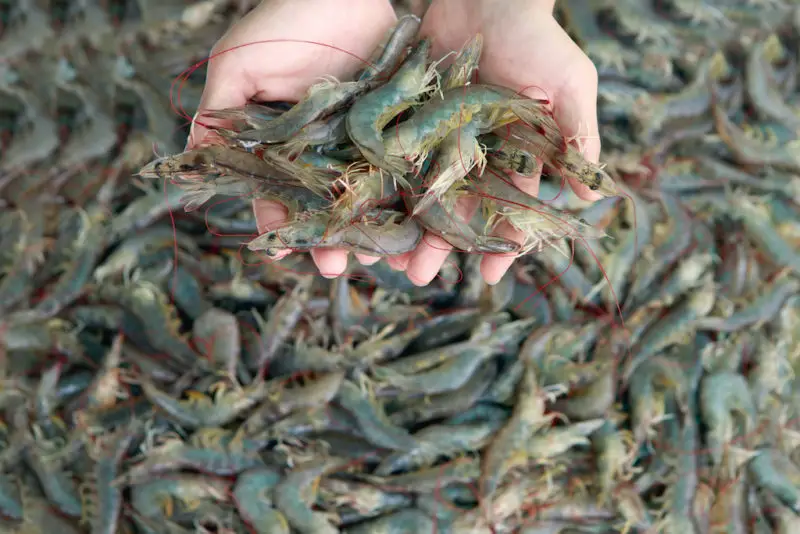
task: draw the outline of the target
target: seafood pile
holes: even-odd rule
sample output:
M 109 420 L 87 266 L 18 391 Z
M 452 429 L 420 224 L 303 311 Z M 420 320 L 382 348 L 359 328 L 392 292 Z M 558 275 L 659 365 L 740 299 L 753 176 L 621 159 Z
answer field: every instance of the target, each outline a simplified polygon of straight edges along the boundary
M 237 109 L 204 111 L 213 142 L 181 153 L 188 119 L 197 111 L 204 70 L 192 68 L 249 5 L 230 1 L 45 2 L 28 0 L 1 4 L 0 301 L 0 532 L 180 533 L 565 532 L 800 532 L 800 249 L 800 171 L 796 145 L 799 20 L 792 2 L 716 0 L 703 3 L 561 0 L 557 15 L 597 65 L 604 167 L 590 164 L 557 128 L 547 103 L 473 80 L 483 41 L 476 35 L 445 69 L 416 36 L 418 19 L 404 15 L 356 80 L 324 80 L 297 103 L 252 103 Z M 336 280 L 321 278 L 306 251 L 332 245 L 383 258 L 413 249 L 424 230 L 440 235 L 457 249 L 430 286 L 417 287 L 383 261 L 370 266 L 354 263 Z M 250 199 L 269 198 L 288 207 L 288 223 L 259 236 Z M 513 253 L 521 255 L 500 283 L 489 287 L 480 276 L 480 253 Z M 546 173 L 537 199 L 514 187 L 507 174 L 531 174 L 543 165 Z M 576 178 L 607 197 L 591 204 L 577 200 L 562 183 Z M 500 221 L 522 230 L 519 244 L 491 233 Z M 471 220 L 455 208 L 467 194 L 481 202 Z
M 215 143 L 156 159 L 138 171 L 141 177 L 167 179 L 187 192 L 181 201 L 192 212 L 217 196 L 274 200 L 287 207 L 289 222 L 250 241 L 247 248 L 276 258 L 283 250 L 307 251 L 315 248 L 338 247 L 375 257 L 394 256 L 415 250 L 426 229 L 464 252 L 525 254 L 564 239 L 603 237 L 591 225 L 522 191 L 512 183 L 506 172 L 534 173 L 536 157 L 577 182 L 605 196 L 616 194 L 614 182 L 600 166 L 587 161 L 561 132 L 547 100 L 533 100 L 508 89 L 470 82 L 480 58 L 483 40 L 479 34 L 467 43 L 447 70 L 440 73 L 429 59 L 430 39 L 418 40 L 398 67 L 398 61 L 416 35 L 421 20 L 413 14 L 401 17 L 384 47 L 376 52 L 376 60 L 354 81 L 325 80 L 309 88 L 302 100 L 284 111 L 255 103 L 234 109 L 202 111 L 199 118 L 228 121 L 230 127 L 214 126 Z M 480 198 L 477 215 L 468 219 L 457 213 L 457 202 L 468 194 Z M 521 244 L 493 234 L 493 229 L 503 222 L 524 233 Z M 398 117 L 406 111 L 407 118 L 397 124 Z

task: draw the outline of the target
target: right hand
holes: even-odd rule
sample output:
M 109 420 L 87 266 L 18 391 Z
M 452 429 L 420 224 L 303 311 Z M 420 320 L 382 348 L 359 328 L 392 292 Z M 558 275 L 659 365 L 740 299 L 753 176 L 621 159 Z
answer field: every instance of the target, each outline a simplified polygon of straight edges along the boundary
M 589 58 L 556 21 L 553 15 L 554 0 L 434 0 L 422 21 L 421 35 L 434 39 L 432 57 L 441 57 L 449 51 L 458 50 L 477 33 L 483 34 L 484 42 L 478 75 L 481 82 L 507 87 L 533 98 L 546 98 L 552 102 L 554 117 L 560 128 L 567 136 L 579 139 L 585 158 L 597 163 L 601 149 L 596 108 L 597 92 L 597 71 Z M 414 251 L 390 258 L 388 263 L 396 269 L 404 270 L 414 284 L 424 286 L 435 278 L 453 247 L 440 237 L 428 232 Z M 517 258 L 515 254 L 486 254 L 482 260 L 481 271 L 486 283 L 496 284 Z M 513 184 L 530 195 L 538 196 L 539 174 L 532 177 L 512 175 Z M 570 181 L 571 188 L 582 200 L 595 201 L 602 197 L 576 181 Z M 522 241 L 525 235 L 503 222 L 497 229 L 497 235 L 513 241 Z
M 213 48 L 209 62 L 206 83 L 198 111 L 220 109 L 241 106 L 251 100 L 266 102 L 273 101 L 299 101 L 308 87 L 327 74 L 345 80 L 363 68 L 372 53 L 396 21 L 394 10 L 388 0 L 265 0 L 228 30 Z M 336 249 L 312 250 L 312 256 L 322 275 L 333 279 L 343 273 L 347 265 L 347 251 Z M 287 216 L 286 208 L 276 202 L 256 200 L 253 203 L 258 229 L 262 233 L 283 223 Z M 193 121 L 186 149 L 202 145 L 207 129 Z M 374 263 L 378 258 L 358 257 L 362 263 Z M 201 123 L 211 124 L 211 120 L 200 118 Z M 281 40 L 306 41 L 310 42 L 281 42 Z

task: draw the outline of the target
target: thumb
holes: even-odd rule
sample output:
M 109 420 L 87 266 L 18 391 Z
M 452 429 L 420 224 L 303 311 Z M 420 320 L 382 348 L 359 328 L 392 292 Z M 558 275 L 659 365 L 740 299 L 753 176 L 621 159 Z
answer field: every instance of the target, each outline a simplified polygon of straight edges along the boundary
M 596 68 L 587 57 L 586 65 L 571 78 L 555 95 L 554 117 L 564 136 L 573 141 L 579 148 L 586 159 L 594 163 L 598 162 L 601 149 L 596 105 L 597 101 L 598 81 Z M 598 201 L 602 196 L 576 180 L 569 178 L 570 185 L 577 196 L 588 201 Z
M 224 121 L 201 116 L 203 111 L 224 109 L 226 108 L 242 106 L 247 103 L 249 97 L 247 84 L 243 82 L 243 76 L 230 71 L 235 70 L 227 67 L 231 62 L 226 62 L 224 57 L 214 58 L 213 51 L 209 61 L 205 85 L 198 108 L 193 117 L 186 146 L 187 150 L 199 146 L 208 132 L 210 126 L 230 126 Z

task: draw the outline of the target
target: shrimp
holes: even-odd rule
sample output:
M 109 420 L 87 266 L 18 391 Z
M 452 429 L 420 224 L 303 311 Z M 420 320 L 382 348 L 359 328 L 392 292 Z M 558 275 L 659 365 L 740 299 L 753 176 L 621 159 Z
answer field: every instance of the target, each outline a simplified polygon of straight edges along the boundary
M 364 392 L 362 388 L 351 381 L 345 380 L 341 385 L 335 399 L 339 405 L 352 415 L 365 438 L 376 446 L 392 450 L 409 451 L 416 449 L 420 444 L 408 431 L 390 422 L 386 416 L 381 405 Z
M 521 254 L 555 242 L 566 236 L 573 237 L 597 238 L 606 237 L 606 233 L 600 229 L 593 228 L 584 220 L 557 209 L 524 192 L 497 173 L 489 173 L 494 175 L 479 179 L 474 177 L 468 188 L 477 193 L 489 196 L 482 199 L 483 208 L 489 214 L 489 224 L 493 225 L 499 220 L 506 220 L 514 227 L 524 232 L 526 241 L 522 246 Z
M 264 250 L 268 256 L 276 256 L 280 250 L 309 250 L 313 248 L 336 247 L 343 248 L 359 253 L 383 257 L 401 254 L 415 249 L 422 237 L 422 230 L 415 220 L 404 216 L 402 213 L 389 210 L 371 210 L 365 214 L 363 221 L 355 221 L 339 231 L 328 233 L 330 215 L 320 214 L 304 221 L 298 221 L 260 235 L 248 244 L 248 249 L 253 251 Z
M 797 146 L 800 145 L 800 140 L 796 139 L 790 142 L 781 144 L 775 147 L 770 147 L 768 143 L 749 137 L 742 128 L 734 124 L 725 111 L 717 103 L 712 106 L 716 132 L 728 148 L 736 161 L 742 164 L 749 165 L 769 166 L 795 173 L 800 172 L 800 157 L 797 152 Z
M 477 69 L 482 53 L 484 42 L 482 34 L 478 33 L 469 40 L 463 47 L 455 59 L 453 63 L 442 75 L 440 84 L 443 92 L 451 89 L 469 84 L 473 73 Z
M 571 178 L 603 196 L 608 197 L 617 195 L 615 183 L 609 174 L 599 165 L 585 159 L 578 148 L 569 143 L 566 137 L 559 133 L 553 134 L 547 131 L 560 132 L 553 118 L 539 109 L 524 109 L 519 114 L 520 122 L 509 125 L 506 130 L 502 128 L 494 132 L 498 135 L 504 137 L 510 145 L 534 155 L 552 167 L 559 170 L 565 178 Z
M 360 96 L 370 89 L 369 81 L 339 82 L 333 79 L 325 79 L 310 87 L 303 99 L 289 110 L 274 119 L 261 123 L 261 129 L 246 130 L 238 133 L 223 129 L 216 129 L 220 134 L 240 141 L 266 143 L 278 143 L 287 141 L 300 133 L 312 123 L 344 109 Z
M 411 534 L 436 531 L 436 524 L 430 516 L 419 509 L 413 508 L 407 508 L 378 517 L 348 528 L 344 532 L 347 534 L 373 534 L 377 532 L 391 534 Z
M 171 517 L 174 510 L 175 501 L 181 502 L 191 506 L 202 500 L 212 500 L 224 502 L 229 498 L 230 485 L 226 480 L 210 478 L 203 475 L 177 475 L 166 478 L 161 478 L 139 485 L 134 486 L 131 495 L 131 505 L 140 514 L 146 517 L 163 520 Z
M 381 167 L 394 174 L 403 175 L 414 167 L 419 167 L 427 158 L 432 149 L 453 131 L 474 121 L 480 134 L 487 133 L 515 121 L 525 110 L 529 116 L 544 109 L 546 101 L 529 99 L 505 88 L 479 84 L 455 88 L 443 93 L 442 98 L 429 100 L 410 118 L 393 129 L 386 130 L 383 135 L 385 154 Z
M 234 126 L 236 130 L 243 130 L 248 126 L 253 129 L 260 129 L 264 127 L 266 122 L 273 120 L 281 114 L 281 110 L 262 104 L 249 103 L 240 107 L 217 110 L 206 110 L 199 113 L 200 117 L 222 120 L 234 121 Z
M 769 491 L 783 504 L 796 514 L 800 516 L 800 490 L 792 479 L 796 479 L 798 474 L 796 466 L 787 458 L 772 450 L 762 450 L 748 463 L 748 471 L 753 477 L 756 485 Z
M 746 83 L 751 102 L 760 115 L 785 125 L 793 131 L 800 131 L 800 118 L 786 102 L 780 92 L 778 81 L 773 74 L 774 64 L 789 57 L 777 34 L 772 34 L 762 42 L 754 43 L 750 54 L 748 58 Z
M 421 20 L 418 16 L 411 14 L 407 14 L 399 18 L 388 39 L 384 46 L 380 47 L 380 54 L 370 67 L 366 68 L 359 77 L 359 81 L 378 78 L 392 70 L 399 60 L 407 47 L 417 35 L 421 24 Z
M 300 466 L 291 472 L 273 488 L 273 500 L 275 508 L 282 513 L 291 527 L 301 534 L 338 534 L 338 529 L 331 525 L 324 514 L 313 511 L 304 498 L 310 486 L 316 487 L 316 481 L 326 473 L 343 466 L 342 460 L 334 458 L 316 460 Z
M 724 449 L 736 435 L 734 415 L 739 415 L 743 423 L 743 432 L 749 432 L 754 429 L 758 421 L 756 408 L 746 380 L 742 375 L 734 372 L 718 371 L 703 378 L 700 394 L 700 411 L 706 430 L 705 438 L 710 450 L 711 457 L 716 465 L 720 465 L 723 457 Z
M 387 207 L 397 201 L 398 197 L 396 181 L 386 172 L 371 166 L 354 166 L 344 173 L 338 182 L 344 185 L 345 191 L 339 195 L 333 205 L 334 219 L 334 228 L 337 229 L 359 215 L 371 209 Z
M 248 471 L 240 475 L 233 490 L 233 495 L 238 511 L 243 518 L 254 530 L 258 534 L 288 534 L 290 529 L 286 518 L 272 506 L 272 494 L 275 487 L 280 481 L 281 477 L 277 471 L 271 468 L 265 467 Z
M 547 392 L 539 387 L 533 364 L 527 364 L 517 391 L 517 401 L 510 419 L 497 433 L 483 456 L 481 467 L 480 494 L 486 498 L 493 496 L 505 475 L 527 455 L 525 448 L 532 434 L 553 421 L 554 415 L 545 415 L 545 399 Z
M 229 183 L 234 179 L 248 179 L 275 185 L 291 186 L 296 188 L 305 187 L 325 197 L 332 177 L 337 175 L 331 171 L 300 165 L 278 155 L 273 151 L 263 151 L 260 156 L 236 148 L 218 145 L 212 145 L 186 151 L 182 153 L 156 159 L 140 169 L 138 175 L 147 178 L 171 178 L 178 185 L 185 185 L 198 182 L 205 182 L 208 178 L 196 179 L 197 175 L 214 179 L 225 176 Z M 232 194 L 246 194 L 237 189 Z M 207 193 L 208 199 L 213 195 Z
M 349 110 L 346 119 L 347 132 L 351 140 L 369 162 L 378 167 L 383 167 L 384 151 L 382 140 L 382 130 L 393 118 L 406 109 L 422 95 L 433 89 L 431 84 L 437 75 L 435 67 L 425 68 L 431 43 L 427 40 L 421 40 L 397 72 L 387 83 L 358 99 Z
M 476 231 L 472 226 L 456 213 L 455 208 L 461 192 L 451 188 L 444 192 L 439 202 L 432 203 L 429 208 L 418 213 L 414 217 L 425 229 L 440 237 L 453 246 L 465 252 L 492 253 L 515 253 L 520 249 L 520 245 L 511 240 L 496 236 L 490 236 Z M 410 176 L 407 183 L 414 189 L 422 186 L 422 179 L 418 176 Z M 414 196 L 405 196 L 405 200 L 413 206 L 415 202 Z
M 473 168 L 477 166 L 480 175 L 482 174 L 486 165 L 486 158 L 484 149 L 477 140 L 477 129 L 475 123 L 468 123 L 462 128 L 455 130 L 443 139 L 439 147 L 435 158 L 426 177 L 426 190 L 416 202 L 412 214 L 416 215 L 429 208 L 434 201 L 441 200 L 443 193 L 453 187 L 457 187 Z

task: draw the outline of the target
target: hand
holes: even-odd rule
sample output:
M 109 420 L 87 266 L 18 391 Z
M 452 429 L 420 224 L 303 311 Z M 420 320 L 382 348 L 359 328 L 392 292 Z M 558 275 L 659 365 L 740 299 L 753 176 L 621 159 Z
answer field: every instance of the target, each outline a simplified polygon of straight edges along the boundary
M 552 16 L 554 0 L 434 0 L 424 18 L 421 33 L 433 38 L 433 57 L 440 57 L 452 50 L 458 50 L 477 33 L 483 33 L 484 46 L 478 75 L 481 81 L 507 87 L 533 98 L 548 98 L 552 104 L 556 120 L 565 135 L 579 140 L 585 157 L 595 163 L 599 159 L 600 147 L 596 109 L 597 87 L 597 72 L 592 62 L 569 37 Z M 453 247 L 441 238 L 427 232 L 420 244 L 413 252 L 389 258 L 390 265 L 396 269 L 405 270 L 410 280 L 417 285 L 427 285 L 436 275 Z M 516 257 L 511 255 L 487 255 L 482 260 L 481 273 L 488 284 L 499 282 Z M 511 176 L 516 186 L 533 196 L 538 194 L 540 176 L 525 177 Z M 580 198 L 589 201 L 597 200 L 601 196 L 576 182 L 569 182 L 573 190 Z M 499 235 L 515 241 L 521 241 L 521 234 L 506 224 L 498 229 Z
M 248 100 L 265 101 L 298 101 L 309 87 L 326 74 L 346 79 L 359 71 L 396 20 L 393 8 L 387 0 L 266 0 L 231 27 L 215 46 L 209 62 L 206 83 L 199 108 L 203 110 L 220 109 L 244 105 Z M 257 200 L 253 203 L 258 229 L 262 233 L 283 223 L 287 217 L 286 208 L 275 202 Z M 347 264 L 347 251 L 330 249 L 313 251 L 312 256 L 323 276 L 335 277 L 344 272 Z M 193 122 L 187 147 L 199 146 L 208 131 L 201 124 Z M 320 44 L 284 42 L 280 40 L 309 41 Z M 364 263 L 375 262 L 371 257 L 358 258 Z M 199 119 L 208 124 L 211 120 Z

